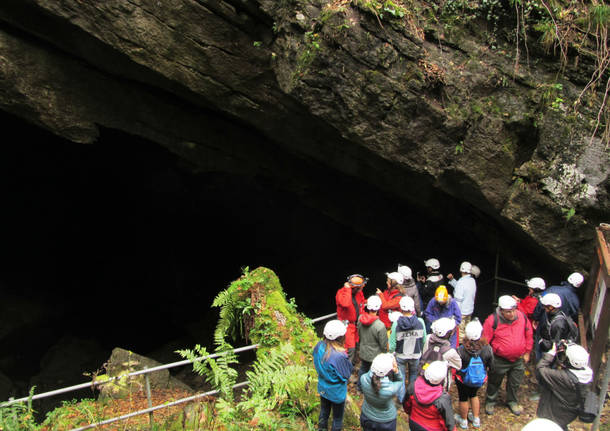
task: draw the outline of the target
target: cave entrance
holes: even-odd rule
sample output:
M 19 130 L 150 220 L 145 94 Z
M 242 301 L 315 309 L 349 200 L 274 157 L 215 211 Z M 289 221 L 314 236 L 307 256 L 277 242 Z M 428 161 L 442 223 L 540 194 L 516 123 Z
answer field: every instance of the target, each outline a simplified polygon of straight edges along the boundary
M 276 179 L 237 172 L 202 171 L 157 144 L 113 130 L 102 129 L 97 144 L 83 145 L 69 142 L 7 114 L 0 114 L 0 121 L 6 136 L 17 136 L 0 149 L 0 171 L 3 203 L 2 248 L 0 275 L 4 330 L 0 337 L 0 370 L 10 381 L 10 395 L 23 395 L 35 383 L 39 392 L 82 382 L 81 373 L 98 369 L 117 345 L 168 363 L 177 359 L 174 349 L 211 344 L 217 311 L 209 309 L 215 295 L 241 273 L 241 267 L 267 266 L 277 273 L 289 297 L 295 297 L 300 310 L 312 318 L 335 311 L 334 294 L 349 274 L 359 272 L 371 277 L 366 295 L 384 286 L 386 272 L 394 270 L 397 263 L 409 264 L 415 271 L 423 271 L 423 259 L 439 257 L 444 273 L 456 272 L 465 255 L 491 275 L 495 256 L 475 245 L 458 241 L 452 230 L 435 224 L 424 213 L 393 203 L 393 198 L 354 178 L 347 179 L 305 160 L 312 182 L 301 187 L 309 198 L 284 188 Z M 335 204 L 348 209 L 353 218 L 345 223 L 336 217 L 337 211 L 324 205 L 325 198 L 316 206 L 316 194 L 330 194 Z M 491 310 L 490 284 L 477 295 L 482 316 Z M 379 235 L 390 216 L 410 229 L 396 230 L 390 222 L 384 235 Z

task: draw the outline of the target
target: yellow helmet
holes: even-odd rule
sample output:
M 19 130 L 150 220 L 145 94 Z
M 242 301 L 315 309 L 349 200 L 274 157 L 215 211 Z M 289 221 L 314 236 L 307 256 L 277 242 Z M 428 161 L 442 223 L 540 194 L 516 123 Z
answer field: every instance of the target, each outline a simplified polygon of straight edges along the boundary
M 446 303 L 448 300 L 448 292 L 447 288 L 443 285 L 439 285 L 435 292 L 435 298 L 437 302 L 442 303 Z

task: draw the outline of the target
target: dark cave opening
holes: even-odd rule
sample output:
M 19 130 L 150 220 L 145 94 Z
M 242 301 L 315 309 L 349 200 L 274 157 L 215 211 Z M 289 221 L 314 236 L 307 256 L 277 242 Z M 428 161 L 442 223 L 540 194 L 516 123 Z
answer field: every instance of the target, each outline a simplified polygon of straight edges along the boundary
M 216 294 L 239 275 L 243 266 L 266 266 L 276 271 L 289 297 L 294 297 L 301 311 L 312 318 L 335 311 L 334 295 L 349 273 L 362 273 L 370 277 L 367 295 L 384 286 L 385 272 L 393 271 L 397 263 L 408 264 L 416 271 L 424 271 L 423 260 L 434 256 L 441 260 L 443 273 L 456 272 L 465 256 L 483 269 L 482 284 L 492 275 L 495 255 L 457 237 L 451 227 L 440 226 L 417 210 L 404 211 L 404 223 L 419 235 L 395 241 L 403 232 L 393 232 L 393 239 L 367 236 L 311 206 L 273 180 L 263 176 L 198 170 L 156 143 L 104 128 L 96 145 L 74 144 L 4 113 L 0 117 L 5 135 L 19 137 L 5 142 L 0 155 L 0 169 L 3 204 L 1 229 L 2 249 L 0 275 L 4 328 L 0 336 L 0 370 L 11 382 L 5 394 L 21 396 L 35 383 L 38 392 L 83 382 L 82 373 L 96 371 L 117 345 L 168 363 L 179 359 L 172 351 L 197 344 L 210 345 L 217 312 L 209 308 Z M 344 197 L 362 196 L 357 209 L 363 224 L 384 224 L 384 209 L 366 205 L 368 195 L 384 193 L 354 180 Z M 492 308 L 491 283 L 479 288 L 477 313 L 483 318 Z M 505 262 L 503 276 L 521 277 Z M 308 187 L 326 193 L 325 184 L 313 184 Z M 62 358 L 62 371 L 57 371 L 56 358 Z M 327 171 L 319 176 L 328 182 Z

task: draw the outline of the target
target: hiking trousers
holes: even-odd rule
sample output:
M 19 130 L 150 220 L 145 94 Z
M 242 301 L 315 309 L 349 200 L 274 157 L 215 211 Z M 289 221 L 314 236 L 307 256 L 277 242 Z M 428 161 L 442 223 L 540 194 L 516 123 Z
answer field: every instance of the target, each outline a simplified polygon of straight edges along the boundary
M 327 431 L 328 429 L 328 423 L 331 411 L 332 410 L 333 417 L 331 431 L 338 431 L 342 430 L 343 421 L 345 405 L 345 401 L 341 403 L 334 403 L 324 397 L 320 396 L 320 412 L 318 426 L 318 430 Z
M 498 393 L 505 375 L 507 377 L 506 386 L 506 401 L 518 403 L 517 392 L 523 380 L 525 369 L 523 358 L 519 358 L 515 362 L 511 362 L 497 355 L 494 360 L 495 361 L 493 369 L 488 372 L 488 382 L 486 398 L 487 403 L 493 404 L 497 403 Z

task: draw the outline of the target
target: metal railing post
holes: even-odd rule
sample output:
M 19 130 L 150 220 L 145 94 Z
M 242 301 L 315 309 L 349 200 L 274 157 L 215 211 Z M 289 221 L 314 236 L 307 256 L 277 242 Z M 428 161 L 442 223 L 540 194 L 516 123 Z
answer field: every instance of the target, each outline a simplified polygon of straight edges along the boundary
M 148 408 L 151 409 L 152 407 L 152 401 L 150 383 L 149 374 L 147 373 L 146 372 L 145 377 L 146 391 L 148 403 Z M 153 429 L 153 411 L 149 411 L 149 427 L 150 431 L 154 430 Z M 144 369 L 146 370 L 148 367 L 145 366 Z

